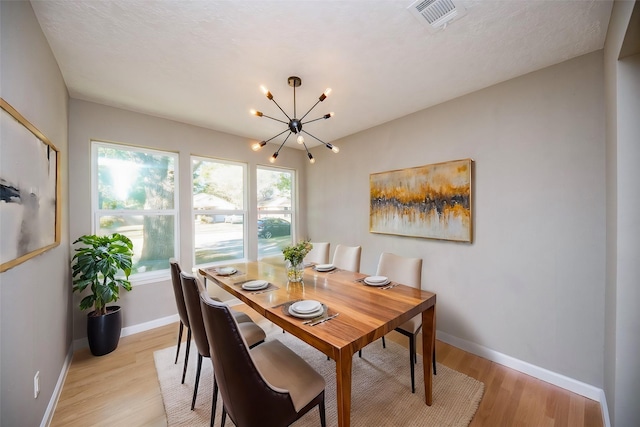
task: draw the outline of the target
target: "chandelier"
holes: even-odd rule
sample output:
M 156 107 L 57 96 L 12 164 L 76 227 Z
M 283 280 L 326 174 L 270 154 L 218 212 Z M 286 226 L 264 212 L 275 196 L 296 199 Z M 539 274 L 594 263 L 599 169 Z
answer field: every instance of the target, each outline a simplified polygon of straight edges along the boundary
M 294 76 L 288 78 L 288 85 L 293 87 L 293 118 L 290 117 L 280 106 L 276 101 L 271 93 L 262 85 L 261 89 L 268 99 L 274 102 L 288 120 L 286 121 L 266 115 L 259 111 L 251 110 L 252 114 L 259 117 L 265 117 L 270 119 L 288 125 L 285 130 L 270 138 L 254 144 L 252 146 L 253 151 L 258 151 L 270 141 L 278 137 L 287 132 L 289 132 L 277 151 L 273 154 L 269 160 L 272 164 L 278 158 L 279 152 L 292 134 L 297 135 L 296 139 L 297 143 L 303 145 L 311 164 L 315 163 L 315 159 L 309 151 L 304 138 L 303 133 L 318 141 L 335 153 L 339 153 L 339 148 L 329 143 L 323 141 L 303 129 L 303 125 L 305 125 L 323 119 L 327 119 L 333 116 L 333 112 L 326 114 L 315 119 L 302 122 L 305 118 L 320 102 L 324 101 L 331 92 L 330 88 L 326 89 L 320 96 L 315 104 L 299 119 L 297 118 L 296 103 L 296 87 L 301 86 L 301 78 Z

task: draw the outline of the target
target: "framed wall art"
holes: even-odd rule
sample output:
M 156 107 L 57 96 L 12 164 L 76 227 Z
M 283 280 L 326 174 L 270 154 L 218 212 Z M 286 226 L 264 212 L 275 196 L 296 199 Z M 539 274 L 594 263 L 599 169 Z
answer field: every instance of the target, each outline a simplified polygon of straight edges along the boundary
M 465 242 L 472 243 L 472 159 L 465 159 L 399 170 L 370 174 L 370 232 Z
M 59 153 L 55 146 L 23 116 L 2 98 L 0 98 L 1 115 L 0 132 L 0 217 L 0 272 L 5 271 L 30 259 L 60 244 L 60 224 Z

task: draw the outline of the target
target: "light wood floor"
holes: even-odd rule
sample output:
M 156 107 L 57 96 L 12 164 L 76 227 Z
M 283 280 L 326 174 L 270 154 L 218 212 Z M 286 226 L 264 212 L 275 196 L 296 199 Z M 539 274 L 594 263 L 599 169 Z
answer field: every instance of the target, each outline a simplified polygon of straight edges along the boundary
M 86 348 L 75 353 L 52 422 L 51 426 L 79 427 L 94 426 L 166 426 L 166 420 L 152 352 L 177 344 L 178 325 L 174 324 L 122 338 L 118 348 L 111 354 L 100 357 L 93 357 Z M 436 345 L 438 362 L 481 381 L 485 384 L 485 393 L 471 426 L 542 426 L 599 427 L 603 425 L 599 403 L 523 374 L 438 341 Z M 393 332 L 387 337 L 407 346 L 406 338 Z M 260 316 L 245 306 L 241 308 L 254 318 Z M 179 358 L 182 362 L 184 353 L 184 344 Z

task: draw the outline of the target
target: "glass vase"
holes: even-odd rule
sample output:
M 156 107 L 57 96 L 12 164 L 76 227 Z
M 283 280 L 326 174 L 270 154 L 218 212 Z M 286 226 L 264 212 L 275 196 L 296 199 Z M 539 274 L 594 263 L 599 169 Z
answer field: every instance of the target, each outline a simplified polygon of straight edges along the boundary
M 302 282 L 304 274 L 304 267 L 302 262 L 295 264 L 287 260 L 286 263 L 287 278 L 289 283 L 296 282 Z

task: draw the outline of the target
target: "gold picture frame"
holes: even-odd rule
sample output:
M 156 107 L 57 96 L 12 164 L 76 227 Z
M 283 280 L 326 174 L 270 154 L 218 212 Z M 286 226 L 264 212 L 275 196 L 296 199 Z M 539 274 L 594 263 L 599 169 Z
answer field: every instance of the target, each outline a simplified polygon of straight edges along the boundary
M 472 243 L 473 239 L 472 194 L 472 177 L 473 159 L 462 159 L 458 160 L 404 169 L 370 174 L 370 232 L 375 233 L 388 234 Z
M 53 248 L 60 244 L 60 216 L 59 151 L 44 135 L 4 99 L 0 98 L 1 115 L 0 132 L 0 149 L 2 153 L 0 160 L 0 235 L 0 272 L 3 272 Z

